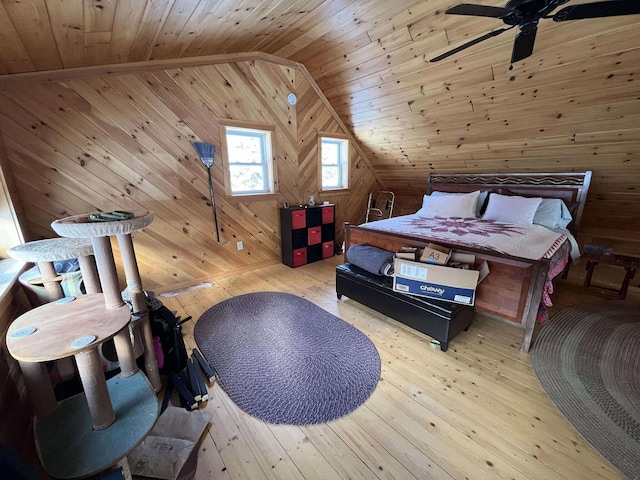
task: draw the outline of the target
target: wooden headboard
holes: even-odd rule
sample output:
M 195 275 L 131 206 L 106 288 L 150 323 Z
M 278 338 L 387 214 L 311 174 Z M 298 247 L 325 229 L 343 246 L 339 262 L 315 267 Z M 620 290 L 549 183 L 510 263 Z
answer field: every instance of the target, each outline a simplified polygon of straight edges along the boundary
M 577 234 L 580 224 L 592 175 L 591 171 L 578 173 L 574 172 L 566 173 L 511 173 L 489 174 L 451 174 L 431 173 L 428 178 L 427 193 L 430 194 L 434 191 L 461 192 L 469 192 L 477 190 L 513 195 L 528 196 L 537 196 L 545 198 L 558 198 L 564 200 L 573 216 L 572 233 Z

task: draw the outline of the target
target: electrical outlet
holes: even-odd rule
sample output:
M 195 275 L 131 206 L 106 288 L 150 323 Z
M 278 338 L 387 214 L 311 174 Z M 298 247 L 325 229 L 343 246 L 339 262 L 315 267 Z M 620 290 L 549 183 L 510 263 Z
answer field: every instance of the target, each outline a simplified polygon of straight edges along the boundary
M 243 250 L 243 243 L 242 241 L 238 241 L 237 244 L 237 249 L 238 251 Z

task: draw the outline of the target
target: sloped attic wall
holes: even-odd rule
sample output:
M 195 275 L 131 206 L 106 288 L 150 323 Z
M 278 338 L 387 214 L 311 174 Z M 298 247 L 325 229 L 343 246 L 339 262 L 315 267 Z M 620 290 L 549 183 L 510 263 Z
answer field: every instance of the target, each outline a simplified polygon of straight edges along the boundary
M 320 192 L 318 178 L 318 133 L 327 134 L 342 134 L 347 133 L 344 125 L 326 106 L 306 76 L 299 71 L 296 76 L 296 89 L 299 99 L 297 106 L 298 144 L 298 167 L 297 178 L 299 203 L 307 203 L 310 194 L 315 194 L 316 202 L 329 201 L 337 205 L 336 218 L 337 241 L 343 241 L 343 223 L 347 221 L 355 223 L 364 222 L 368 197 L 369 193 L 381 188 L 374 177 L 366 159 L 358 153 L 354 143 L 350 142 L 350 171 L 349 190 L 342 192 Z
M 307 146 L 318 131 L 340 131 L 318 95 L 295 68 L 261 60 L 250 60 L 179 68 L 143 69 L 130 73 L 83 77 L 0 90 L 0 130 L 32 240 L 56 236 L 50 228 L 52 220 L 93 211 L 145 209 L 155 212 L 155 220 L 146 230 L 134 233 L 134 242 L 143 283 L 147 289 L 171 289 L 225 276 L 280 261 L 279 207 L 286 201 L 292 204 L 308 201 L 308 193 L 317 193 L 317 155 Z M 253 201 L 225 196 L 218 124 L 223 118 L 274 126 L 274 155 L 278 171 L 279 194 Z M 322 196 L 318 199 L 338 202 L 337 234 L 341 237 L 341 221 L 359 221 L 368 191 L 377 183 L 367 168 L 353 168 L 356 188 L 338 197 Z M 212 169 L 221 241 L 216 243 L 209 194 L 207 171 L 190 144 L 196 140 L 215 144 L 216 154 Z M 295 108 L 286 103 L 286 93 L 297 90 L 301 100 Z M 364 165 L 357 154 L 353 154 L 353 165 Z M 245 243 L 242 252 L 235 249 L 238 239 Z

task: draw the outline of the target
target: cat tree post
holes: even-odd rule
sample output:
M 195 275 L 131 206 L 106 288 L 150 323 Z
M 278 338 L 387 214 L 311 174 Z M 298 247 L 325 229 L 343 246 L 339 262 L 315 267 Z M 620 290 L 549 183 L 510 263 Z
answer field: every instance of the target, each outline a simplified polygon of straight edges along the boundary
M 103 237 L 92 237 L 91 241 L 93 245 L 100 281 L 105 298 L 105 304 L 108 309 L 118 308 L 124 304 L 118 284 L 117 274 L 111 245 L 109 237 L 101 236 Z M 138 370 L 132 343 L 130 338 L 129 331 L 125 329 L 113 338 L 118 358 L 121 371 L 120 375 L 124 377 L 128 377 L 135 374 Z
M 52 261 L 39 261 L 37 262 L 45 292 L 46 299 L 44 303 L 47 303 L 63 297 L 63 291 L 59 282 L 57 281 L 58 275 L 55 269 Z
M 28 396 L 36 418 L 40 419 L 50 415 L 57 409 L 58 405 L 53 388 L 51 385 L 48 372 L 45 364 L 40 362 L 35 362 L 19 361 L 20 368 L 26 385 Z
M 116 420 L 116 415 L 113 409 L 103 372 L 101 367 L 99 354 L 97 349 L 94 348 L 87 351 L 75 355 L 77 365 L 80 372 L 80 376 L 90 412 L 93 420 L 93 428 L 96 430 L 103 430 L 112 424 Z
M 137 264 L 131 235 L 119 234 L 117 238 L 123 261 L 127 284 L 133 308 L 133 318 L 141 324 L 142 336 L 145 343 L 144 355 L 145 367 L 146 372 L 155 391 L 159 391 L 161 387 L 158 364 L 156 360 L 152 334 L 146 301 Z
M 98 273 L 94 257 L 88 257 L 80 256 L 78 259 L 83 278 L 83 282 L 85 287 L 85 292 L 88 294 L 95 293 L 99 293 L 102 291 L 100 286 Z

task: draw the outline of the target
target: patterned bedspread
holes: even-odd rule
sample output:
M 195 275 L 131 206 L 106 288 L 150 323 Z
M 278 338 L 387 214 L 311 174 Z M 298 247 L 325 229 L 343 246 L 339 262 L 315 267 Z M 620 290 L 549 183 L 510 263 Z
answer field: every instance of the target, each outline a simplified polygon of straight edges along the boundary
M 361 224 L 361 228 L 410 236 L 425 241 L 486 251 L 492 253 L 498 253 L 531 260 L 550 259 L 550 266 L 538 314 L 539 321 L 544 324 L 548 317 L 546 308 L 552 305 L 550 295 L 553 291 L 552 279 L 562 272 L 568 261 L 571 247 L 566 235 L 552 231 L 539 225 L 517 225 L 488 220 L 469 218 L 465 219 L 461 218 L 423 217 L 415 214 Z
M 550 258 L 567 239 L 565 235 L 550 230 L 539 225 L 517 225 L 488 220 L 469 218 L 465 219 L 460 218 L 425 217 L 413 214 L 363 224 L 359 227 L 370 229 L 401 234 L 428 241 L 439 242 L 462 247 L 479 249 L 527 259 L 536 260 L 543 258 Z

